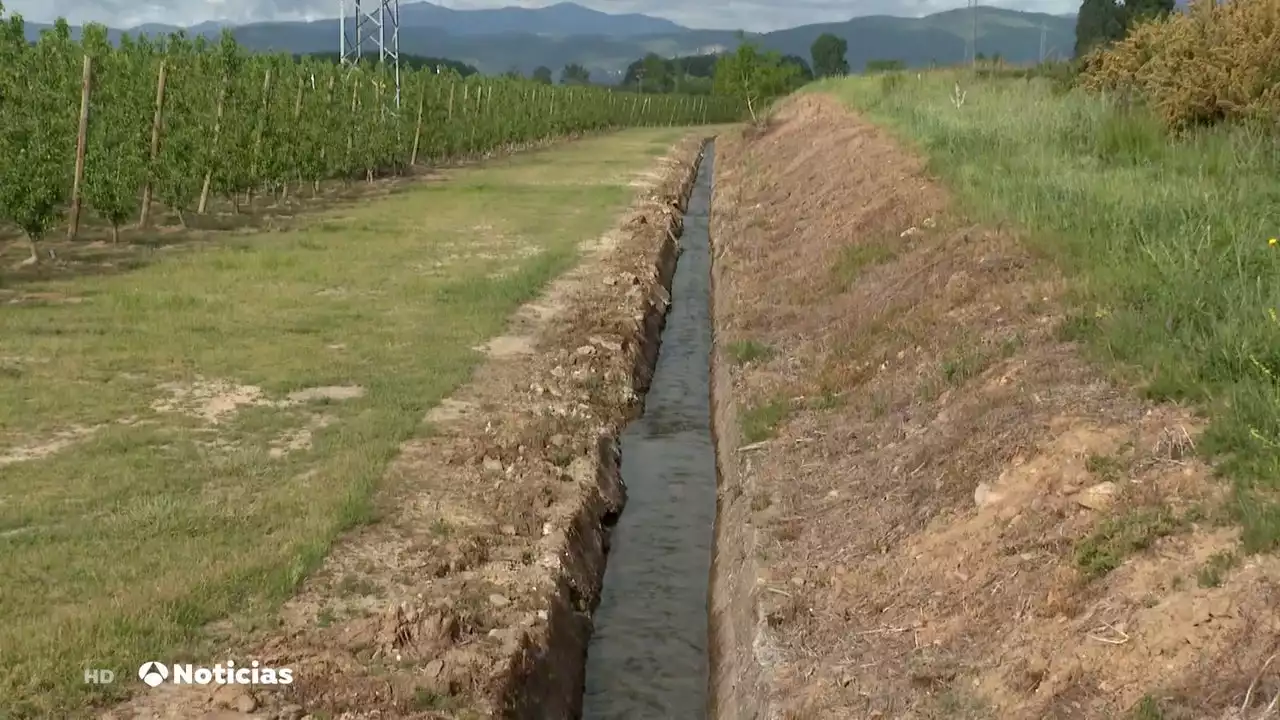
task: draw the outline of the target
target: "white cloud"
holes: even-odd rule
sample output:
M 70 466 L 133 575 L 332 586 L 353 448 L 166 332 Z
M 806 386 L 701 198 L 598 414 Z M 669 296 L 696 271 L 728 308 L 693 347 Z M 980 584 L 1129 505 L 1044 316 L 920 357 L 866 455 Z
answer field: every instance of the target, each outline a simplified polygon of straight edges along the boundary
M 579 4 L 610 13 L 642 13 L 666 18 L 691 27 L 744 29 L 754 31 L 765 31 L 819 22 L 839 21 L 862 15 L 881 14 L 916 17 L 965 5 L 959 0 L 762 0 L 578 0 Z M 48 22 L 62 15 L 74 24 L 93 21 L 124 28 L 154 22 L 184 25 L 219 19 L 239 23 L 269 20 L 298 20 L 337 16 L 339 0 L 143 0 L 0 0 L 8 11 L 19 13 L 34 21 Z M 987 0 L 981 4 L 1015 9 L 1054 13 L 1073 12 L 1079 8 L 1077 0 Z M 455 9 L 493 8 L 513 5 L 535 7 L 551 4 L 548 0 L 438 0 L 438 4 Z

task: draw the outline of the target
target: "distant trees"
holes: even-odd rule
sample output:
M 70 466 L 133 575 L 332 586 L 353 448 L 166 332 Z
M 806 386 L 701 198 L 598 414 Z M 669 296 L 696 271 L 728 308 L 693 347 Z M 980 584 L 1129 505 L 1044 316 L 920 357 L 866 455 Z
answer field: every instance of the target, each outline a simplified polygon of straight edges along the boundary
M 814 75 L 819 78 L 826 77 L 847 75 L 849 71 L 849 65 L 846 58 L 847 49 L 847 41 L 830 33 L 823 33 L 811 44 L 812 70 Z
M 561 73 L 561 83 L 565 85 L 585 85 L 590 83 L 590 71 L 580 64 L 575 63 L 571 63 L 564 66 Z
M 720 56 L 716 63 L 713 85 L 715 94 L 734 97 L 745 104 L 754 122 L 758 122 L 757 108 L 770 100 L 792 91 L 802 82 L 800 70 L 795 64 L 787 62 L 777 52 L 762 52 L 755 44 L 743 41 L 735 52 Z
M 642 90 L 647 89 L 653 92 L 669 92 L 672 73 L 666 60 L 655 53 L 649 53 L 642 59 L 639 80 L 639 85 Z
M 545 66 L 539 66 L 534 71 L 531 78 L 536 82 L 543 84 L 549 85 L 553 84 L 553 74 L 551 69 Z
M 809 64 L 804 58 L 794 55 L 784 55 L 781 59 L 782 63 L 792 66 L 796 69 L 796 73 L 795 80 L 797 85 L 807 83 L 815 79 L 815 73 Z
M 1083 0 L 1077 17 L 1075 51 L 1076 57 L 1082 57 L 1095 48 L 1106 45 L 1124 38 L 1132 27 L 1141 22 L 1171 13 L 1175 6 L 1175 0 L 1129 0 L 1123 3 L 1112 0 Z
M 714 94 L 715 90 L 714 81 L 717 65 L 722 55 L 708 54 L 665 58 L 650 52 L 645 57 L 632 62 L 627 70 L 621 85 L 626 88 L 648 93 Z M 813 80 L 814 74 L 807 60 L 794 54 L 779 57 L 780 63 L 793 69 L 791 88 Z
M 399 57 L 401 67 L 410 70 L 416 70 L 426 68 L 435 70 L 444 71 L 452 70 L 463 77 L 479 74 L 479 70 L 474 66 L 458 61 L 445 58 L 422 56 L 405 53 L 401 53 Z M 291 56 L 295 62 L 307 57 L 323 60 L 335 64 L 340 63 L 340 55 L 336 52 L 318 52 L 302 54 L 295 53 Z M 362 57 L 361 64 L 366 67 L 375 66 L 379 61 L 377 55 Z
M 668 59 L 651 53 L 629 64 L 622 82 L 623 87 L 646 92 L 676 92 L 694 94 L 710 94 L 712 89 L 711 81 L 717 56 L 713 55 L 682 56 Z
M 865 65 L 865 71 L 869 73 L 875 73 L 892 72 L 904 70 L 906 66 L 901 60 L 893 59 L 875 59 L 873 60 L 868 60 Z

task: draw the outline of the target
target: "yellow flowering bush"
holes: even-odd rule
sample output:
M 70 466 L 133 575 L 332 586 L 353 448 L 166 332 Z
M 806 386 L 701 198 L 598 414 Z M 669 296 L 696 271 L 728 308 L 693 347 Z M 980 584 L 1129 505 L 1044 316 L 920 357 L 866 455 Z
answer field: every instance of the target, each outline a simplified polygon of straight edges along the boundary
M 1136 26 L 1125 39 L 1084 58 L 1081 85 L 1090 89 L 1137 96 L 1146 102 L 1170 128 L 1178 129 L 1228 120 L 1248 120 L 1275 123 L 1280 117 L 1280 0 L 1256 0 L 1221 2 L 1213 0 L 1193 0 L 1187 11 Z

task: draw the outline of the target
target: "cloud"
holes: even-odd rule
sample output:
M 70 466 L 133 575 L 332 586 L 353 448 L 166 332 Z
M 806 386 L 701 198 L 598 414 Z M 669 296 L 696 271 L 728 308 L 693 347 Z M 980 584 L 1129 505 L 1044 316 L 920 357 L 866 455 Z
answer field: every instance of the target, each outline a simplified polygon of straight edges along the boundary
M 879 14 L 916 17 L 965 5 L 961 0 L 760 0 L 577 0 L 580 4 L 609 13 L 641 13 L 663 17 L 691 27 L 742 29 L 753 31 L 765 31 L 813 23 L 843 21 L 855 16 Z M 48 22 L 62 15 L 74 24 L 93 21 L 124 28 L 152 22 L 186 25 L 213 20 L 241 23 L 272 20 L 308 20 L 337 16 L 338 0 L 0 0 L 8 11 L 19 13 L 34 21 Z M 1074 0 L 987 0 L 983 4 L 1013 9 L 1055 13 L 1075 12 L 1079 4 Z M 512 5 L 535 7 L 551 4 L 548 0 L 437 0 L 437 4 L 456 9 L 494 8 Z

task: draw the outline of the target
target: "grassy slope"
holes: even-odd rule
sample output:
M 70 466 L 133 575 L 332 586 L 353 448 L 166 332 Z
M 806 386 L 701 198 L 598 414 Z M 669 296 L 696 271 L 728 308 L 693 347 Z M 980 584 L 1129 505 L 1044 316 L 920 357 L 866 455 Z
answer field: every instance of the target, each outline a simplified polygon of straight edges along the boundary
M 1155 399 L 1194 401 L 1212 421 L 1200 444 L 1234 483 L 1233 511 L 1243 525 L 1246 550 L 1267 550 L 1280 546 L 1280 505 L 1273 501 L 1280 486 L 1280 330 L 1274 313 L 1280 305 L 1280 247 L 1267 242 L 1280 234 L 1280 185 L 1280 142 L 1236 129 L 1220 129 L 1177 141 L 1168 140 L 1156 124 L 1139 113 L 1118 111 L 1095 96 L 1055 93 L 1048 85 L 1014 80 L 972 82 L 962 76 L 941 73 L 880 78 L 865 77 L 815 85 L 814 90 L 832 92 L 919 146 L 971 210 L 987 220 L 1014 222 L 1032 231 L 1031 242 L 1061 265 L 1072 280 L 1076 310 L 1064 329 Z M 958 110 L 950 100 L 957 78 L 968 94 Z
M 368 519 L 372 494 L 401 441 L 418 430 L 423 413 L 465 379 L 481 355 L 471 348 L 502 330 L 507 316 L 574 260 L 578 242 L 604 232 L 633 194 L 628 182 L 680 135 L 679 129 L 631 131 L 455 173 L 447 183 L 415 185 L 402 194 L 319 216 L 300 230 L 229 237 L 225 243 L 172 257 L 132 273 L 49 283 L 23 290 L 81 298 L 79 303 L 9 305 L 0 342 L 0 456 L 76 427 L 97 429 L 48 458 L 0 464 L 0 670 L 0 717 L 55 717 L 84 700 L 83 667 L 110 668 L 129 679 L 143 660 L 202 656 L 202 627 L 225 615 L 260 617 L 320 561 L 337 532 Z M 214 425 L 184 414 L 157 412 L 151 405 L 167 397 L 161 383 L 190 383 L 201 377 L 260 387 L 270 399 L 311 386 L 358 385 L 368 390 L 362 398 L 285 407 L 242 407 Z M 272 444 L 323 416 L 332 423 L 314 431 L 313 447 L 273 458 Z

